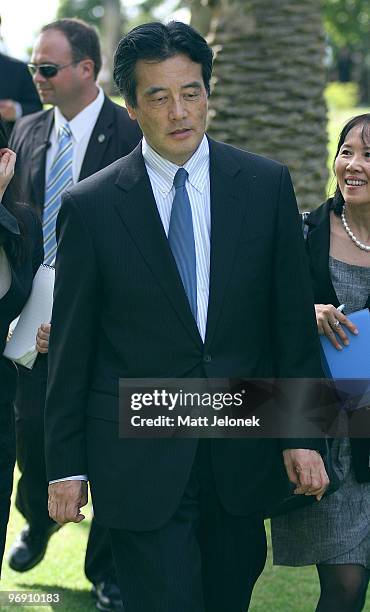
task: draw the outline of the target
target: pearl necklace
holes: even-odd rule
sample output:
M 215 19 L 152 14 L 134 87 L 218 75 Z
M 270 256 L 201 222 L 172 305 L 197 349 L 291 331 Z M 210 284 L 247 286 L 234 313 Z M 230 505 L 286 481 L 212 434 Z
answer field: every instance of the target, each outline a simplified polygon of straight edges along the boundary
M 345 214 L 345 206 L 343 206 L 341 217 L 342 223 L 346 232 L 351 239 L 356 245 L 356 246 L 365 251 L 370 252 L 370 246 L 363 243 L 355 236 L 348 225 Z

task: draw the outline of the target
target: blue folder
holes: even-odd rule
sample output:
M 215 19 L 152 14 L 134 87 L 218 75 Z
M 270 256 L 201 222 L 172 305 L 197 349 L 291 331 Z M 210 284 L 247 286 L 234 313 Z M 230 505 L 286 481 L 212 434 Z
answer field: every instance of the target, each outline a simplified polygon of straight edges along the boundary
M 331 343 L 326 336 L 320 336 L 321 346 L 321 355 L 322 363 L 325 375 L 335 381 L 335 386 L 342 400 L 351 400 L 351 405 L 353 408 L 353 400 L 357 399 L 356 408 L 370 404 L 370 313 L 368 309 L 364 309 L 352 313 L 346 316 L 356 325 L 359 332 L 357 336 L 353 334 L 344 326 L 350 344 L 344 347 L 341 351 L 336 349 Z

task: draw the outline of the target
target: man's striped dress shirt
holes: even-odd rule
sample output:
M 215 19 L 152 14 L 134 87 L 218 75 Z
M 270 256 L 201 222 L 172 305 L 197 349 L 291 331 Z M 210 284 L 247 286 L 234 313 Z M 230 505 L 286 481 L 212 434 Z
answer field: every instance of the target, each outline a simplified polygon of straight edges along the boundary
M 210 248 L 210 236 L 211 224 L 210 201 L 209 150 L 208 140 L 205 135 L 193 156 L 182 166 L 187 170 L 189 176 L 186 185 L 192 212 L 196 257 L 197 299 L 197 324 L 201 338 L 205 340 L 209 294 Z M 166 235 L 168 234 L 172 204 L 175 193 L 173 181 L 179 166 L 165 159 L 152 149 L 143 137 L 142 151 L 158 210 Z

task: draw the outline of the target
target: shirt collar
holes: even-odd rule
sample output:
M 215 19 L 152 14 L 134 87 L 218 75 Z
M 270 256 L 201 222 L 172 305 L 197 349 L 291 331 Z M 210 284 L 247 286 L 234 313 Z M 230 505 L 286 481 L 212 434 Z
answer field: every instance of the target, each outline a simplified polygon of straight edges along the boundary
M 173 181 L 176 173 L 180 166 L 177 165 L 159 155 L 148 143 L 143 136 L 142 143 L 142 152 L 147 169 L 162 178 L 162 189 L 163 193 L 168 194 L 171 190 L 173 186 Z M 194 154 L 183 166 L 188 172 L 188 180 L 191 185 L 200 192 L 204 191 L 207 174 L 209 170 L 209 146 L 207 137 L 204 135 L 202 140 Z
M 57 136 L 60 128 L 67 122 L 71 130 L 73 138 L 76 143 L 80 142 L 88 130 L 94 126 L 104 103 L 104 91 L 98 86 L 99 91 L 97 97 L 71 120 L 69 121 L 65 118 L 58 107 L 54 107 L 54 129 Z

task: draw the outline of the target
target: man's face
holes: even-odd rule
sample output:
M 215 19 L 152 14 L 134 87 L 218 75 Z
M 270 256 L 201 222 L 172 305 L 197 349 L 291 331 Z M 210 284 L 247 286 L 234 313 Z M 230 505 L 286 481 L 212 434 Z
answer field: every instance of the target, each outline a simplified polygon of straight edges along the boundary
M 73 61 L 71 48 L 69 42 L 62 32 L 52 29 L 41 34 L 37 40 L 32 55 L 31 62 L 35 64 L 53 64 L 66 67 L 62 69 L 52 78 L 45 78 L 37 71 L 33 78 L 35 84 L 41 99 L 43 103 L 50 104 L 55 106 L 62 107 L 74 102 L 76 98 L 80 97 L 84 81 L 82 75 L 80 63 L 70 65 Z
M 142 60 L 137 61 L 135 73 L 137 84 L 136 95 L 137 101 L 135 109 L 127 104 L 127 109 L 131 118 L 137 120 L 147 141 L 152 148 L 164 158 L 178 165 L 182 165 L 191 157 L 198 147 L 203 137 L 206 125 L 208 102 L 200 64 L 194 62 L 184 54 L 180 54 L 160 62 L 150 62 Z

